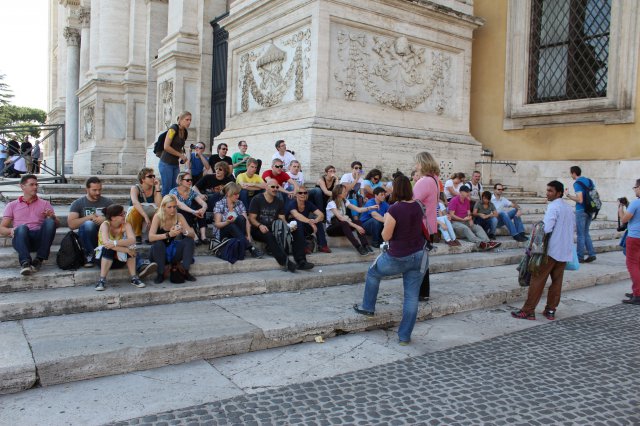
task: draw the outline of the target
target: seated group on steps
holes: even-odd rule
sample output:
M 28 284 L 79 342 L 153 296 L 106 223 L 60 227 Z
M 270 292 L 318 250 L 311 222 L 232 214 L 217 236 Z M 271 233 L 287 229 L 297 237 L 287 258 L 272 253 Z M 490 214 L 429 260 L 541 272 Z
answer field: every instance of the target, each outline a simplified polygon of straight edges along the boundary
M 130 200 L 126 208 L 102 195 L 102 182 L 95 175 L 85 181 L 86 194 L 71 204 L 67 220 L 69 229 L 77 232 L 84 255 L 84 267 L 100 267 L 100 276 L 95 290 L 105 290 L 109 269 L 127 266 L 131 284 L 140 288 L 145 286 L 141 278 L 155 274 L 154 283 L 161 283 L 168 277 L 177 282 L 197 280 L 189 271 L 197 245 L 207 244 L 211 252 L 233 262 L 244 257 L 244 252 L 255 258 L 262 258 L 264 248 L 285 271 L 310 270 L 315 266 L 305 257 L 313 252 L 332 253 L 326 237 L 345 236 L 360 255 L 367 256 L 383 243 L 382 230 L 393 192 L 392 182 L 383 183 L 383 172 L 376 167 L 364 174 L 362 162 L 352 161 L 350 170 L 338 179 L 335 166 L 327 165 L 313 188 L 307 189 L 299 162 L 280 140 L 269 169 L 259 174 L 262 161 L 246 155 L 247 143 L 242 140 L 238 145 L 240 152 L 226 158 L 226 144 L 219 144 L 215 162 L 202 154 L 204 143 L 195 144 L 194 152 L 170 189 L 164 187 L 152 168 L 142 168 L 129 192 Z M 474 172 L 472 181 L 464 183 L 464 173 L 456 173 L 444 185 L 437 175 L 426 177 L 438 183 L 440 203 L 426 203 L 425 224 L 435 217 L 438 225 L 429 230 L 435 243 L 442 239 L 448 246 L 460 246 L 457 235 L 477 244 L 479 250 L 492 250 L 501 244 L 494 240 L 497 227 L 505 226 L 516 241 L 526 241 L 519 207 L 502 196 L 503 186 L 496 183 L 494 195 L 482 189 L 479 172 Z M 59 223 L 50 204 L 37 197 L 38 181 L 35 175 L 23 175 L 20 183 L 23 195 L 6 207 L 0 229 L 0 234 L 11 237 L 19 258 L 21 275 L 28 275 L 37 271 L 48 256 Z M 148 258 L 144 258 L 137 249 L 143 243 L 151 245 Z M 414 170 L 411 175 L 413 185 L 423 176 Z M 233 261 L 224 256 L 232 245 L 235 251 Z M 403 175 L 398 170 L 392 178 Z

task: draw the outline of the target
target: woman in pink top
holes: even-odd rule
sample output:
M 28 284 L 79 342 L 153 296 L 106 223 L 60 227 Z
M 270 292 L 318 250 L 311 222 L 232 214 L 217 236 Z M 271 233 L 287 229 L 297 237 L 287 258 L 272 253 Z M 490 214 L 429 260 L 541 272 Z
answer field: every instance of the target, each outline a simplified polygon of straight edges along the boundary
M 439 188 L 438 176 L 440 172 L 439 166 L 430 153 L 426 152 L 419 152 L 415 158 L 416 163 L 415 170 L 422 176 L 415 184 L 413 190 L 414 199 L 421 201 L 425 208 L 424 222 L 430 234 L 437 233 L 437 209 L 440 189 Z M 429 300 L 430 292 L 429 269 L 427 269 L 422 282 L 419 295 L 419 300 L 424 301 Z

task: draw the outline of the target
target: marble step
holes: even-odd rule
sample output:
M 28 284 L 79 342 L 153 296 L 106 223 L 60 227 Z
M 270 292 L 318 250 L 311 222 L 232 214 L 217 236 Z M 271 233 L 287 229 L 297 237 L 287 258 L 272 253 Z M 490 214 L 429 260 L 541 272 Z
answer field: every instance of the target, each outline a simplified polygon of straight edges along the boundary
M 375 316 L 370 318 L 355 314 L 351 304 L 361 302 L 364 287 L 362 283 L 209 300 L 27 319 L 0 323 L 0 359 L 4 360 L 0 375 L 0 393 L 17 392 L 39 384 L 43 386 L 149 369 L 162 366 L 243 353 L 311 341 L 320 336 L 326 339 L 335 335 L 396 326 L 401 318 L 402 294 L 401 278 L 382 281 Z M 418 318 L 422 321 L 459 312 L 517 302 L 525 297 L 527 289 L 518 286 L 516 269 L 512 265 L 476 268 L 472 271 L 455 271 L 432 275 L 431 302 L 420 304 Z M 615 282 L 628 277 L 623 256 L 618 253 L 606 253 L 599 256 L 597 262 L 584 265 L 577 271 L 566 271 L 563 286 L 564 291 Z

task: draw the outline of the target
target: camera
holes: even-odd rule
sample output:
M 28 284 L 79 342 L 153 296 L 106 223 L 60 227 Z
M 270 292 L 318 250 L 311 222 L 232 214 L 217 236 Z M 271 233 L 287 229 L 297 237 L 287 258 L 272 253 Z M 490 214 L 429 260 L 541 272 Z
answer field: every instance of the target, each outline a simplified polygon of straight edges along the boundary
M 194 144 L 190 144 L 189 148 L 192 150 L 196 149 L 196 145 Z
M 629 203 L 627 198 L 625 197 L 620 197 L 622 198 L 618 198 L 618 202 L 626 207 L 628 207 Z

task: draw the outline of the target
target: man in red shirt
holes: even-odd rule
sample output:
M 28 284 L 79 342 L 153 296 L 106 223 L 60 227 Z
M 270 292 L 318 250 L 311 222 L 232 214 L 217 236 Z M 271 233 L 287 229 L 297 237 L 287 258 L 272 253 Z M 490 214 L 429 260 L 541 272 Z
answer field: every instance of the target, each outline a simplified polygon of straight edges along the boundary
M 286 201 L 285 193 L 289 198 L 293 198 L 298 189 L 298 186 L 295 180 L 294 180 L 283 170 L 284 164 L 282 160 L 276 158 L 272 160 L 272 164 L 271 169 L 265 171 L 262 175 L 262 177 L 265 182 L 270 178 L 275 179 L 278 183 L 279 186 L 278 191 L 279 195 L 283 201 Z M 293 190 L 289 191 L 284 186 L 285 182 L 293 186 Z
M 31 174 L 24 174 L 20 181 L 20 186 L 24 194 L 6 206 L 0 226 L 0 235 L 12 238 L 12 245 L 18 253 L 22 275 L 28 275 L 39 270 L 44 260 L 48 259 L 50 252 L 50 248 L 54 239 L 56 227 L 60 224 L 55 215 L 53 208 L 49 202 L 38 198 L 37 193 L 38 186 L 37 177 Z M 32 260 L 31 251 L 37 251 L 36 258 Z
M 460 235 L 470 241 L 477 244 L 481 250 L 490 250 L 499 246 L 501 243 L 495 241 L 491 241 L 482 227 L 474 223 L 470 208 L 470 189 L 464 185 L 460 187 L 459 194 L 451 199 L 448 205 L 448 209 L 451 214 L 451 221 L 456 235 Z

